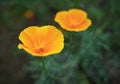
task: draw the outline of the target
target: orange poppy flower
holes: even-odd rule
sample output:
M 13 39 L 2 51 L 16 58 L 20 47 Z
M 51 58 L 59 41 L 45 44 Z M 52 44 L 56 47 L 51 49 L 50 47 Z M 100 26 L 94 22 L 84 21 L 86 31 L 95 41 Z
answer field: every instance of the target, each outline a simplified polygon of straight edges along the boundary
M 67 11 L 61 11 L 57 13 L 55 17 L 55 21 L 58 22 L 61 27 L 66 30 L 71 31 L 78 31 L 76 32 L 86 30 L 91 24 L 91 20 L 87 18 L 87 13 L 84 11 L 80 9 L 71 9 Z
M 27 28 L 22 31 L 19 36 L 19 39 L 23 44 L 20 43 L 18 46 L 19 49 L 23 49 L 34 56 L 47 56 L 53 54 L 55 54 L 61 52 L 64 47 L 64 39 L 63 35 L 58 29 L 53 26 L 44 26 L 40 27 L 36 26 L 31 26 Z
M 34 15 L 33 11 L 29 10 L 27 10 L 26 12 L 25 10 L 24 17 L 28 19 L 32 19 L 34 16 Z

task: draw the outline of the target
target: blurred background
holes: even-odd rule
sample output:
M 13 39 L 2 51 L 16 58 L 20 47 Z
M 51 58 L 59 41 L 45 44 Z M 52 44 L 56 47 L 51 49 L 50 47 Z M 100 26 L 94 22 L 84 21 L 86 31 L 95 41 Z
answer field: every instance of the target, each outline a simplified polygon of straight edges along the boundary
M 120 84 L 120 27 L 120 0 L 1 0 L 0 3 L 0 84 Z M 79 33 L 73 32 L 68 32 L 61 29 L 65 36 L 65 47 L 63 51 L 59 54 L 51 56 L 45 58 L 47 68 L 50 73 L 55 76 L 62 80 L 57 80 L 50 78 L 46 75 L 44 70 L 42 67 L 41 59 L 38 57 L 33 57 L 28 54 L 24 51 L 17 48 L 18 43 L 21 43 L 18 39 L 19 33 L 25 28 L 32 25 L 42 26 L 43 25 L 54 25 L 59 28 L 59 25 L 54 22 L 54 16 L 58 11 L 71 9 L 72 8 L 79 8 L 84 10 L 88 13 L 88 17 L 92 20 L 92 26 L 87 30 Z M 73 33 L 74 35 L 71 43 L 69 45 L 69 38 L 68 38 L 70 33 Z

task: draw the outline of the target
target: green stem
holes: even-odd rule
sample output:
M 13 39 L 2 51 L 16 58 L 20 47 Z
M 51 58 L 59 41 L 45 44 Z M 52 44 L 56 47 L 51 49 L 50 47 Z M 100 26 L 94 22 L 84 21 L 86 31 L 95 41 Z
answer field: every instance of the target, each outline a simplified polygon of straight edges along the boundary
M 49 73 L 46 67 L 44 58 L 40 58 L 42 59 L 42 64 L 46 74 L 49 75 L 47 76 L 56 80 L 59 80 L 60 82 L 61 79 L 54 76 Z
M 73 37 L 73 33 L 71 31 L 70 36 L 70 46 L 72 43 Z

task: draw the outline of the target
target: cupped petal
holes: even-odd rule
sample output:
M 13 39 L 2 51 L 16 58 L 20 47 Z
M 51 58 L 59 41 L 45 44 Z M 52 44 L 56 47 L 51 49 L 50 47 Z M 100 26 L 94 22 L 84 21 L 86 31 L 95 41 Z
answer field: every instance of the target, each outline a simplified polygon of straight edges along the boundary
M 75 28 L 74 27 L 74 31 L 80 32 L 78 31 L 83 31 L 89 28 L 89 27 L 92 23 L 92 21 L 91 20 L 87 18 L 87 19 L 78 26 Z
M 64 47 L 64 37 L 62 33 L 63 32 L 61 32 L 56 28 L 53 26 L 43 26 L 45 30 L 46 28 L 47 32 L 45 36 L 46 40 L 44 48 L 48 51 L 46 53 L 52 54 L 53 53 L 59 53 Z M 42 29 L 42 28 L 41 27 L 41 29 Z
M 35 26 L 31 26 L 27 28 L 22 31 L 19 36 L 20 41 L 26 46 L 29 47 L 33 47 L 33 43 L 37 40 L 37 33 L 39 29 L 39 27 Z
M 55 53 L 53 54 L 58 53 L 60 53 L 64 47 L 64 45 L 63 40 L 59 40 L 57 41 L 53 41 L 55 42 L 49 45 L 50 49 L 50 52 L 47 52 L 50 54 Z M 59 39 L 61 38 L 60 36 Z
M 87 18 L 87 13 L 84 11 L 80 9 L 70 9 L 68 12 L 68 20 L 70 23 L 71 24 L 74 26 L 78 25 L 82 22 Z
M 55 17 L 55 21 L 58 22 L 59 25 L 63 28 L 68 28 L 72 25 L 69 23 L 67 16 L 68 18 L 67 14 L 68 16 L 68 12 L 66 11 L 61 11 L 57 13 Z

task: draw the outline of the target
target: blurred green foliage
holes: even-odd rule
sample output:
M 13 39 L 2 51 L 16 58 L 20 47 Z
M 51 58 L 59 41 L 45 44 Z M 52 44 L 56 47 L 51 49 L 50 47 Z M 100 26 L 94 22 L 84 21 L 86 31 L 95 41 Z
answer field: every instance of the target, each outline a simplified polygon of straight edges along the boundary
M 88 13 L 88 17 L 92 20 L 92 25 L 88 30 L 81 32 L 75 33 L 77 32 L 67 32 L 67 31 L 60 29 L 64 34 L 65 36 L 65 48 L 60 54 L 49 56 L 45 58 L 46 66 L 50 74 L 54 75 L 56 77 L 60 78 L 60 80 L 56 80 L 48 77 L 45 72 L 42 65 L 40 57 L 36 57 L 28 56 L 28 54 L 19 50 L 15 48 L 17 44 L 15 40 L 15 45 L 12 45 L 12 49 L 11 51 L 13 56 L 25 56 L 29 58 L 29 62 L 26 64 L 24 64 L 24 69 L 25 73 L 29 73 L 31 78 L 34 79 L 34 84 L 119 84 L 120 82 L 118 79 L 120 78 L 120 36 L 119 38 L 120 32 L 120 10 L 119 3 L 120 5 L 120 0 L 49 0 L 14 0 L 8 1 L 10 0 L 3 0 L 5 1 L 0 1 L 0 10 L 1 12 L 0 17 L 0 21 L 1 29 L 3 28 L 2 27 L 9 32 L 15 33 L 15 35 L 19 35 L 19 32 L 23 29 L 30 25 L 38 25 L 40 26 L 48 24 L 57 25 L 55 26 L 59 27 L 54 21 L 54 17 L 57 12 L 61 10 L 67 10 L 71 8 L 78 8 L 83 9 Z M 29 19 L 24 16 L 24 14 L 27 10 L 31 10 L 35 16 L 31 19 Z M 0 83 L 3 84 L 9 84 L 6 79 L 1 76 L 0 77 Z M 70 38 L 71 34 L 72 33 L 72 40 L 70 44 Z M 4 80 L 6 80 L 6 82 L 1 82 Z M 1 35 L 0 38 L 4 38 Z M 3 42 L 5 41 L 1 40 L 3 44 Z M 27 80 L 30 81 L 32 80 Z M 14 83 L 17 84 L 19 83 Z

